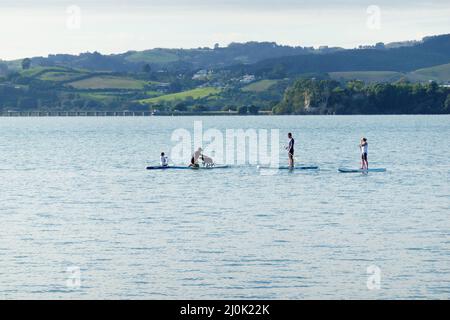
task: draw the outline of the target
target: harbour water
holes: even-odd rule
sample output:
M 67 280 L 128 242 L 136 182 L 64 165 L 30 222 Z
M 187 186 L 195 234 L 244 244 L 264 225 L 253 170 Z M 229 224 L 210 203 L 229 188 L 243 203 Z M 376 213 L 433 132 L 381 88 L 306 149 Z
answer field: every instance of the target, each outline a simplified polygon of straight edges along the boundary
M 450 298 L 450 167 L 449 156 L 450 116 L 290 116 L 244 117 L 61 118 L 0 118 L 0 299 L 79 299 L 83 298 L 98 299 L 351 299 Z M 192 129 L 194 121 L 202 121 L 204 129 L 279 129 L 284 141 L 286 132 L 293 132 L 296 139 L 296 156 L 302 163 L 320 165 L 320 171 L 305 172 L 298 171 L 264 175 L 253 166 L 238 166 L 223 170 L 145 171 L 146 165 L 157 163 L 160 151 L 170 152 L 172 131 L 181 128 Z M 370 166 L 387 168 L 387 173 L 341 174 L 336 171 L 338 167 L 357 167 L 359 163 L 358 143 L 361 136 L 368 137 Z

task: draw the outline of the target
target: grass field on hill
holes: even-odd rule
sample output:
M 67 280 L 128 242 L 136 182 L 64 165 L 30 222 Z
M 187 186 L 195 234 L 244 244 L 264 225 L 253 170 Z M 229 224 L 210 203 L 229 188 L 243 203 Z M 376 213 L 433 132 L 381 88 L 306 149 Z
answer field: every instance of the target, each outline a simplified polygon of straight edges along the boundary
M 47 67 L 37 66 L 39 67 L 35 67 L 28 69 L 20 71 L 20 75 L 24 77 L 34 77 L 42 75 L 46 73 L 53 72 L 68 72 L 70 69 L 65 68 L 61 67 Z
M 71 82 L 67 85 L 77 89 L 90 89 L 94 90 L 99 89 L 110 89 L 139 90 L 143 89 L 147 82 L 130 78 L 111 76 L 96 76 L 78 81 Z
M 428 68 L 421 69 L 411 72 L 407 74 L 407 78 L 412 81 L 416 81 L 425 82 L 431 80 L 439 82 L 443 82 L 445 83 L 450 82 L 450 64 L 443 64 L 445 65 L 440 65 Z
M 71 72 L 61 72 L 49 71 L 51 72 L 46 72 L 39 76 L 39 79 L 46 81 L 57 81 L 55 82 L 62 81 L 69 81 L 77 78 L 83 75 L 83 73 Z
M 215 95 L 221 92 L 221 90 L 217 88 L 209 87 L 199 88 L 191 90 L 181 92 L 177 93 L 169 94 L 153 98 L 146 99 L 140 100 L 141 103 L 150 104 L 157 103 L 161 101 L 167 101 L 182 100 L 186 99 L 190 97 L 194 99 L 204 98 L 206 97 Z
M 400 80 L 403 75 L 401 72 L 387 71 L 351 71 L 349 72 L 330 72 L 329 74 L 332 79 L 340 81 L 345 80 L 343 81 L 356 80 L 360 80 L 366 83 L 389 82 Z
M 262 92 L 268 89 L 277 83 L 278 83 L 278 80 L 262 80 L 250 84 L 242 88 L 242 91 L 249 92 Z
M 160 64 L 166 63 L 175 62 L 179 60 L 179 58 L 176 54 L 165 51 L 152 50 L 150 51 L 146 51 L 133 53 L 126 57 L 125 59 L 128 61 L 133 62 L 156 63 L 162 63 Z
M 104 92 L 98 93 L 100 92 L 82 92 L 84 93 L 80 93 L 80 97 L 84 98 L 89 99 L 95 100 L 102 103 L 107 103 L 111 102 L 121 96 L 116 93 L 112 93 Z

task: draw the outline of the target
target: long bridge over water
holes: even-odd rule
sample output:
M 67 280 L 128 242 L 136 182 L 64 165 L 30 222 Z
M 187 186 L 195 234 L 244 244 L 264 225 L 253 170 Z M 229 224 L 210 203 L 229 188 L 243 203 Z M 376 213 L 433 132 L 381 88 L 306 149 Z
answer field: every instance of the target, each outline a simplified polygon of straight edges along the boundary
M 220 111 L 212 111 L 197 113 L 199 112 L 158 112 L 156 113 L 148 111 L 77 111 L 3 111 L 5 112 L 0 111 L 0 117 L 136 117 L 159 116 L 207 116 L 211 115 L 218 116 L 237 115 L 241 115 L 236 112 Z M 258 115 L 270 115 L 271 111 L 260 111 Z
M 122 117 L 145 116 L 151 116 L 154 114 L 151 112 L 144 112 L 122 111 L 54 111 L 50 112 L 42 111 L 24 112 L 16 111 L 8 111 L 6 112 L 0 112 L 0 117 L 80 117 L 87 116 L 92 117 L 113 116 Z

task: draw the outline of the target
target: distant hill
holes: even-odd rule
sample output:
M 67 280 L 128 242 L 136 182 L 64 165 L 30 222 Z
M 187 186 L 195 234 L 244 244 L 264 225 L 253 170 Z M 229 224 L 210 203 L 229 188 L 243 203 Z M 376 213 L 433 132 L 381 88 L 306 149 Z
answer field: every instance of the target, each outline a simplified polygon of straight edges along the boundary
M 345 49 L 322 46 L 318 50 L 311 47 L 296 47 L 279 45 L 273 42 L 260 42 L 232 43 L 226 47 L 187 49 L 156 49 L 141 51 L 131 51 L 121 54 L 103 55 L 97 52 L 76 55 L 60 54 L 31 58 L 33 66 L 53 67 L 55 66 L 105 72 L 141 72 L 146 64 L 152 70 L 165 70 L 169 72 L 185 73 L 202 69 L 227 70 L 236 74 L 243 74 L 248 73 L 263 77 L 280 78 L 299 74 L 314 73 L 367 71 L 382 71 L 409 72 L 419 69 L 450 63 L 450 34 L 423 38 L 423 41 L 408 41 L 385 44 L 380 43 L 373 46 L 361 46 L 357 49 Z M 0 62 L 0 74 L 7 72 L 6 67 L 10 70 L 17 70 L 21 68 L 20 61 Z
M 228 46 L 223 48 L 219 47 L 212 49 L 208 48 L 188 49 L 156 49 L 138 52 L 130 52 L 120 55 L 127 61 L 135 63 L 144 63 L 166 65 L 183 62 L 190 65 L 194 68 L 208 68 L 232 65 L 237 63 L 250 64 L 269 58 L 305 54 L 316 51 L 311 48 L 294 47 L 277 45 L 276 43 L 266 42 L 248 42 L 246 43 L 233 43 Z
M 407 72 L 422 68 L 426 68 L 438 65 L 445 64 L 450 62 L 450 34 L 424 38 L 424 40 L 414 45 L 397 47 L 390 49 L 383 46 L 378 46 L 372 49 L 358 49 L 346 50 L 322 54 L 310 54 L 268 59 L 246 66 L 234 66 L 229 69 L 236 73 L 247 73 L 254 74 L 258 76 L 271 76 L 276 77 L 281 75 L 286 76 L 308 73 L 321 73 L 355 71 L 384 71 Z
M 73 68 L 82 68 L 97 71 L 128 72 L 136 72 L 141 71 L 143 66 L 147 64 L 156 69 L 165 68 L 171 70 L 192 70 L 204 68 L 216 68 L 239 64 L 250 64 L 270 58 L 341 51 L 345 49 L 339 48 L 332 48 L 324 47 L 319 49 L 315 49 L 311 47 L 295 47 L 279 45 L 273 42 L 249 42 L 245 43 L 232 43 L 226 47 L 187 49 L 166 49 L 160 48 L 142 51 L 131 51 L 121 54 L 103 55 L 97 52 L 89 53 L 83 53 L 79 55 L 60 54 L 50 55 L 47 57 L 31 57 L 33 66 L 61 66 Z M 11 69 L 15 68 L 21 68 L 19 64 L 11 65 Z

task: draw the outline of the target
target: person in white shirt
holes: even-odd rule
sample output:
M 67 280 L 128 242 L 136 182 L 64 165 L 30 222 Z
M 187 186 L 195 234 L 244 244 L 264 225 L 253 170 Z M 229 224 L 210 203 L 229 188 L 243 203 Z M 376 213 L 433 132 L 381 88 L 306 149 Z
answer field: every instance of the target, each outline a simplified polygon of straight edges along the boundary
M 359 146 L 361 150 L 361 169 L 366 170 L 368 169 L 368 143 L 366 138 L 361 138 L 360 144 Z
M 160 165 L 164 167 L 168 166 L 168 157 L 164 155 L 166 154 L 163 151 L 161 154 L 160 161 Z

